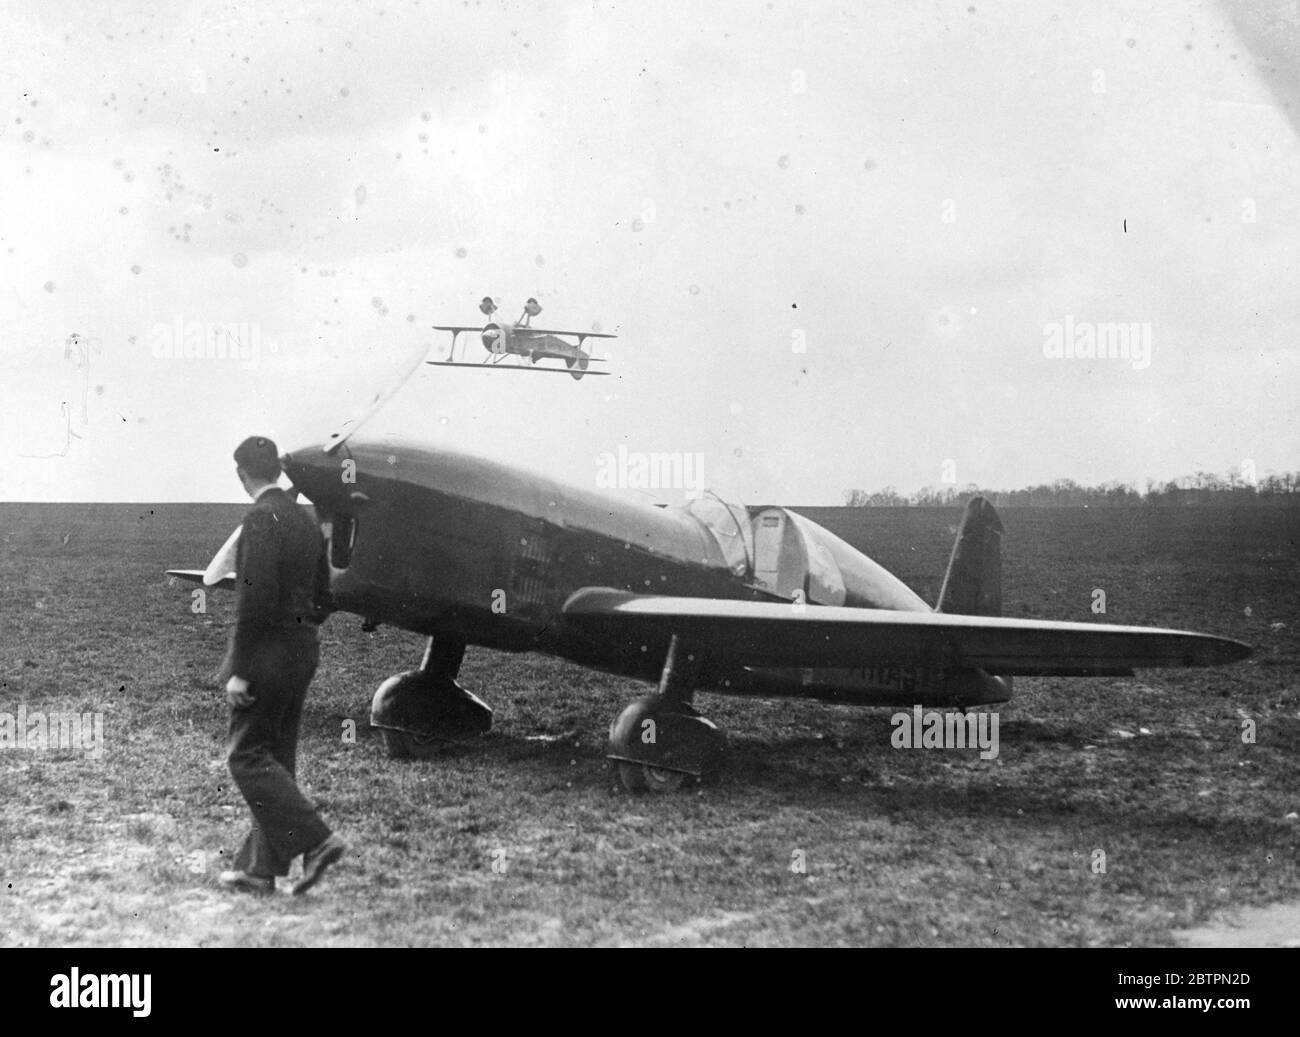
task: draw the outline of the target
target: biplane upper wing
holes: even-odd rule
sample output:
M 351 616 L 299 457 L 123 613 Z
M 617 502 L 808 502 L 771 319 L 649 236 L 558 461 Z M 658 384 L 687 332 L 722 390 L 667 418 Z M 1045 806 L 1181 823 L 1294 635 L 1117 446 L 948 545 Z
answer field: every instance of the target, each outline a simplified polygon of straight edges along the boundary
M 880 664 L 980 668 L 999 675 L 1080 676 L 1126 675 L 1138 668 L 1213 666 L 1245 659 L 1251 648 L 1237 641 L 1203 634 L 1157 628 L 734 600 L 638 595 L 614 589 L 593 587 L 577 591 L 564 603 L 565 620 L 580 630 L 601 637 L 643 642 L 647 636 L 679 635 L 691 650 L 702 652 L 713 662 L 770 667 L 854 667 Z
M 432 330 L 447 331 L 455 333 L 470 332 L 480 332 L 484 329 L 481 324 L 472 326 L 444 326 L 434 325 Z

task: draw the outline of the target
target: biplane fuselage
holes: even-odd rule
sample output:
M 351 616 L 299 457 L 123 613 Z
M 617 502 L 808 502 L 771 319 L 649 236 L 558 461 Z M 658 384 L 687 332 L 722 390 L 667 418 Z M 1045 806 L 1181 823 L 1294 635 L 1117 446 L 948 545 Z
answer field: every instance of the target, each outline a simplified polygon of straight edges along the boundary
M 611 339 L 614 335 L 596 331 L 572 331 L 537 328 L 523 321 L 516 323 L 493 319 L 480 328 L 473 325 L 435 325 L 434 329 L 451 333 L 451 345 L 444 359 L 427 361 L 436 366 L 481 366 L 488 363 L 496 364 L 509 357 L 525 359 L 535 366 L 540 360 L 561 360 L 570 376 L 579 381 L 587 373 L 603 376 L 605 372 L 587 370 L 592 362 L 603 362 L 605 358 L 594 358 L 582 347 L 588 338 Z M 457 361 L 456 343 L 461 334 L 477 334 L 487 356 L 478 364 L 470 364 L 463 349 Z M 560 369 L 515 366 L 505 365 L 507 370 L 534 370 L 543 371 Z M 566 336 L 575 338 L 577 342 L 569 342 Z M 486 306 L 491 300 L 483 300 Z

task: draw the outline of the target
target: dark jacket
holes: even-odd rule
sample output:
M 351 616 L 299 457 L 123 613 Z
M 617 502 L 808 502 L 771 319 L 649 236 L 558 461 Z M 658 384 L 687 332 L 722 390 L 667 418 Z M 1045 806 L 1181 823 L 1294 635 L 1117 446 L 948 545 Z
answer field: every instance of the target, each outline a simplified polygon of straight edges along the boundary
M 230 675 L 248 678 L 259 645 L 292 632 L 311 631 L 329 614 L 329 574 L 324 539 L 310 512 L 293 501 L 285 492 L 277 487 L 264 492 L 245 516 L 238 544 L 236 568 L 237 610 L 223 672 Z

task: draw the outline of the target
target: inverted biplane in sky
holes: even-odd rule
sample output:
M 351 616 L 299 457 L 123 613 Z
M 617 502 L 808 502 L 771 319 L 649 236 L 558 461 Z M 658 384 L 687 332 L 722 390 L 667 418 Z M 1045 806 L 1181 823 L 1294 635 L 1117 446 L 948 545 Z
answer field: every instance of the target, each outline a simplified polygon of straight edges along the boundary
M 427 443 L 355 434 L 419 365 L 419 357 L 397 382 L 321 443 L 295 449 L 281 459 L 292 488 L 312 502 L 327 541 L 334 609 L 359 615 L 367 629 L 386 623 L 429 638 L 420 666 L 384 681 L 373 696 L 371 719 L 393 757 L 430 756 L 440 744 L 488 731 L 493 710 L 456 681 L 467 646 L 547 654 L 602 671 L 657 682 L 657 690 L 629 705 L 612 723 L 609 753 L 628 789 L 666 791 L 713 769 L 724 746 L 724 736 L 697 708 L 696 691 L 746 696 L 810 698 L 865 706 L 978 706 L 1010 700 L 1013 676 L 1126 676 L 1141 668 L 1215 666 L 1247 658 L 1250 647 L 1221 637 L 1167 629 L 1001 617 L 1001 523 L 991 503 L 978 497 L 966 506 L 939 596 L 933 607 L 888 571 L 816 523 L 783 506 L 735 506 L 709 494 L 677 507 L 659 507 L 568 485 L 529 471 Z M 233 537 L 205 572 L 172 569 L 172 575 L 233 587 Z
M 484 297 L 479 308 L 489 320 L 484 326 L 434 326 L 435 330 L 451 332 L 451 344 L 445 360 L 428 362 L 438 366 L 458 366 L 481 367 L 486 364 L 498 364 L 510 357 L 529 360 L 535 366 L 539 360 L 556 359 L 564 361 L 568 373 L 577 381 L 585 374 L 603 375 L 607 372 L 587 371 L 591 362 L 604 362 L 604 358 L 593 357 L 581 347 L 588 338 L 616 338 L 612 334 L 590 331 L 582 332 L 539 329 L 531 326 L 531 318 L 541 313 L 541 307 L 535 298 L 529 298 L 518 321 L 513 323 L 493 318 L 497 308 L 491 297 Z M 477 365 L 465 362 L 463 348 L 460 361 L 456 360 L 456 347 L 459 334 L 479 332 L 481 342 L 488 355 Z M 557 368 L 526 367 L 517 361 L 503 365 L 503 369 L 564 372 Z M 565 336 L 576 338 L 576 344 L 566 340 Z

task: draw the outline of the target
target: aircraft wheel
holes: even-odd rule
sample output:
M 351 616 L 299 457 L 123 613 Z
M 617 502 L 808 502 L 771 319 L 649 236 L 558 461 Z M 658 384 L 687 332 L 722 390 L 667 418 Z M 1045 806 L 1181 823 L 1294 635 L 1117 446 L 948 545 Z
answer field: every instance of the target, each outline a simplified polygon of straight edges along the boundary
M 647 784 L 644 772 L 646 768 L 642 765 L 618 760 L 618 773 L 620 781 L 626 791 L 636 794 L 647 791 Z
M 691 777 L 683 772 L 624 761 L 618 761 L 618 770 L 620 781 L 627 791 L 634 794 L 649 793 L 656 795 L 668 795 L 679 791 Z
M 409 737 L 406 733 L 389 729 L 381 729 L 382 740 L 388 757 L 392 759 L 409 759 L 411 754 L 408 742 Z
M 673 771 L 655 767 L 645 766 L 643 775 L 647 790 L 653 794 L 665 795 L 677 792 L 685 785 L 690 775 L 680 771 Z
M 381 730 L 383 740 L 388 757 L 392 759 L 412 759 L 427 760 L 437 757 L 439 744 L 437 739 L 422 739 L 408 732 L 386 728 Z

